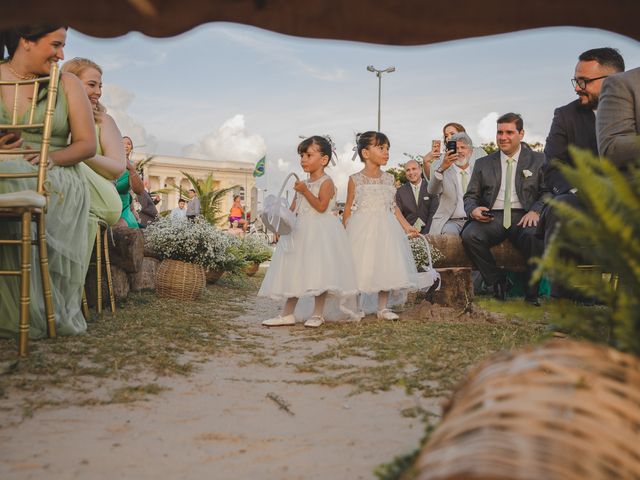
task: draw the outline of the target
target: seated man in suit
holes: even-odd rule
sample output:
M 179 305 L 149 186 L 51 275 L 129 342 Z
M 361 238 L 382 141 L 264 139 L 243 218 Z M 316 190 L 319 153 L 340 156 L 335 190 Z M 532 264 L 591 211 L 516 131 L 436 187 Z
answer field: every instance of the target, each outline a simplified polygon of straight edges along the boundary
M 624 73 L 611 76 L 604 80 L 602 88 L 600 106 L 597 119 L 597 136 L 599 152 L 610 160 L 621 169 L 625 170 L 640 158 L 640 68 L 636 68 Z
M 578 99 L 556 109 L 544 149 L 545 161 L 543 168 L 546 187 L 556 202 L 562 202 L 578 209 L 582 208 L 578 193 L 563 175 L 558 166 L 562 164 L 574 165 L 569 150 L 570 145 L 590 150 L 594 155 L 598 155 L 596 135 L 596 112 L 599 108 L 599 99 L 602 85 L 606 77 L 625 70 L 624 60 L 616 49 L 606 47 L 593 49 L 584 52 L 579 56 L 572 82 Z M 548 247 L 559 220 L 556 208 L 547 203 L 543 211 L 538 230 L 538 235 L 544 235 L 545 250 Z M 553 281 L 550 295 L 555 298 L 571 298 L 575 295 L 564 286 Z
M 408 222 L 418 230 L 422 235 L 428 233 L 430 228 L 433 216 L 438 206 L 438 199 L 436 195 L 428 196 L 427 189 L 427 182 L 423 180 L 421 173 L 422 171 L 421 167 L 416 160 L 409 160 L 405 165 L 405 172 L 408 182 L 397 189 L 396 196 L 396 203 L 401 212 Z
M 465 211 L 470 219 L 461 233 L 463 245 L 468 256 L 480 272 L 486 284 L 493 286 L 494 296 L 500 300 L 506 299 L 506 275 L 497 265 L 489 248 L 508 238 L 523 254 L 527 261 L 542 254 L 543 242 L 534 235 L 543 205 L 544 187 L 542 169 L 544 154 L 522 147 L 521 142 L 524 136 L 523 121 L 519 114 L 507 113 L 498 118 L 496 140 L 499 150 L 477 160 L 464 198 Z M 538 282 L 531 286 L 529 281 L 535 266 L 528 263 L 525 301 L 538 306 Z
M 439 204 L 433 218 L 429 234 L 440 234 L 459 235 L 467 219 L 463 200 L 473 169 L 473 162 L 471 161 L 473 150 L 472 140 L 465 132 L 453 134 L 449 141 L 456 141 L 456 152 L 448 151 L 439 167 L 433 173 L 429 181 L 427 190 L 430 195 L 439 195 Z

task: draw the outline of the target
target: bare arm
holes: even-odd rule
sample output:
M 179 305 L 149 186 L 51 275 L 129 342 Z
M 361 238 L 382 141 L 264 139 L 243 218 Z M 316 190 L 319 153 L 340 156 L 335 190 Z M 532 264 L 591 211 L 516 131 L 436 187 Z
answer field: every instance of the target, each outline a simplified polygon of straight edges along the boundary
M 411 237 L 419 235 L 418 231 L 415 227 L 411 226 L 402 214 L 399 208 L 396 205 L 394 208 L 394 214 L 397 219 L 405 232 Z
M 86 93 L 80 81 L 75 75 L 67 73 L 63 73 L 61 77 L 67 97 L 68 109 L 68 117 L 71 133 L 72 142 L 67 147 L 50 153 L 50 157 L 56 165 L 65 166 L 71 166 L 87 159 L 95 156 L 97 145 L 92 110 Z
M 126 168 L 129 172 L 129 184 L 134 193 L 138 194 L 142 194 L 144 191 L 144 185 L 142 180 L 136 171 L 135 166 L 133 162 L 130 160 L 126 162 Z
M 351 177 L 348 181 L 347 195 L 345 203 L 345 208 L 343 214 L 343 224 L 346 228 L 348 220 L 351 215 L 351 212 L 355 195 L 355 185 Z
M 117 126 L 111 117 L 103 113 L 98 113 L 97 118 L 100 124 L 100 136 L 99 141 L 103 154 L 97 155 L 90 159 L 84 162 L 102 176 L 110 180 L 115 180 L 121 176 L 125 169 L 126 163 L 126 159 L 122 140 L 122 136 Z

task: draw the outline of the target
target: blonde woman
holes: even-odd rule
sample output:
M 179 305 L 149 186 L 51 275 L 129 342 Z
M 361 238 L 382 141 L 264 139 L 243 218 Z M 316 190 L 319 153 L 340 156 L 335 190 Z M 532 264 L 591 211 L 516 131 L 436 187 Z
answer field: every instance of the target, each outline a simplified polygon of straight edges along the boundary
M 125 155 L 121 140 L 121 134 L 113 119 L 106 113 L 106 109 L 99 103 L 102 93 L 102 69 L 93 61 L 83 58 L 75 58 L 66 62 L 61 70 L 75 75 L 81 81 L 92 107 L 97 144 L 96 154 L 91 158 L 85 161 L 80 165 L 86 178 L 90 194 L 90 212 L 89 219 L 87 261 L 89 261 L 94 243 L 98 226 L 98 218 L 104 221 L 109 225 L 113 225 L 118 221 L 120 214 L 120 199 L 113 183 L 123 171 L 125 167 Z

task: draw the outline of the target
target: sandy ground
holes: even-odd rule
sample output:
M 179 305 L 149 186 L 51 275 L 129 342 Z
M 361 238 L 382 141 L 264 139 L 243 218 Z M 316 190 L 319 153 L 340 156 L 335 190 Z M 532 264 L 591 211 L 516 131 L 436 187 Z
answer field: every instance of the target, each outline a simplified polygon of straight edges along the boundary
M 206 479 L 373 479 L 375 466 L 416 449 L 425 427 L 419 419 L 402 417 L 401 410 L 417 406 L 439 413 L 439 403 L 407 396 L 400 388 L 384 393 L 350 395 L 352 388 L 345 386 L 336 388 L 302 383 L 310 375 L 296 372 L 293 366 L 311 352 L 324 346 L 320 343 L 304 341 L 300 326 L 265 330 L 258 321 L 278 313 L 278 304 L 262 300 L 252 302 L 247 315 L 236 320 L 265 335 L 260 338 L 268 350 L 276 352 L 276 367 L 252 364 L 243 366 L 242 357 L 222 355 L 214 357 L 198 372 L 188 377 L 173 377 L 156 381 L 171 388 L 144 402 L 99 406 L 43 409 L 16 425 L 0 430 L 0 475 L 1 479 Z M 274 394 L 288 404 L 290 412 L 282 409 L 270 396 Z

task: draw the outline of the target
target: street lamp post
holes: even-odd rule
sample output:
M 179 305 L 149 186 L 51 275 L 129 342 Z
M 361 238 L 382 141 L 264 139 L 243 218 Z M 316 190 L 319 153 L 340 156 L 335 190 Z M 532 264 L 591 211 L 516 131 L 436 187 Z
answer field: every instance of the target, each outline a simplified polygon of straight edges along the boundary
M 391 73 L 395 71 L 395 67 L 393 66 L 387 68 L 382 70 L 378 69 L 371 65 L 367 66 L 367 70 L 371 72 L 375 72 L 376 75 L 379 81 L 378 90 L 378 117 L 377 130 L 380 131 L 381 105 L 381 81 L 383 73 Z

